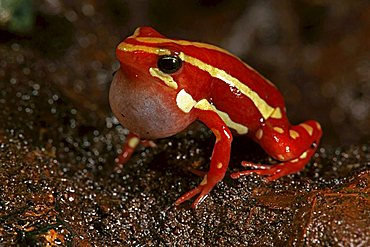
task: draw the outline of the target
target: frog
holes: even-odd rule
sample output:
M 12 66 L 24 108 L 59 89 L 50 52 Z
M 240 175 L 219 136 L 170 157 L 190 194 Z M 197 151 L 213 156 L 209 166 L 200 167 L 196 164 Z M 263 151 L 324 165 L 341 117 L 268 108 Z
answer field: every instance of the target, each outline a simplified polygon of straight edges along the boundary
M 113 113 L 118 120 L 129 132 L 121 153 L 117 159 L 117 163 L 123 165 L 128 161 L 140 143 L 146 146 L 153 146 L 153 140 L 170 137 L 183 131 L 195 121 L 199 121 L 209 128 L 215 137 L 215 141 L 208 171 L 200 173 L 203 177 L 200 184 L 178 198 L 175 202 L 176 206 L 193 198 L 192 208 L 197 208 L 215 186 L 224 178 L 229 164 L 233 137 L 237 135 L 244 135 L 256 142 L 275 162 L 265 164 L 242 161 L 241 165 L 247 169 L 229 174 L 231 178 L 236 179 L 253 173 L 262 176 L 268 181 L 273 181 L 290 174 L 296 173 L 303 169 L 317 150 L 322 134 L 321 126 L 316 120 L 308 120 L 293 126 L 289 121 L 283 96 L 276 86 L 237 56 L 215 45 L 182 39 L 168 38 L 151 27 L 144 26 L 136 29 L 134 33 L 118 44 L 116 53 L 120 66 L 113 78 L 109 92 L 109 101 Z

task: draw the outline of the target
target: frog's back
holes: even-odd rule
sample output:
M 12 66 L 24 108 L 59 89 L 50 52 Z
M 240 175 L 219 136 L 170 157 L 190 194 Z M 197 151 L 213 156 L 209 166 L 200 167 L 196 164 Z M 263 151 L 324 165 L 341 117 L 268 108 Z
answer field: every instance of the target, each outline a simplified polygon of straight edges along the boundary
M 237 57 L 222 49 L 208 44 L 193 42 L 195 43 L 181 47 L 184 54 L 184 59 L 200 70 L 207 71 L 212 77 L 212 87 L 210 91 L 209 99 L 220 113 L 228 114 L 230 118 L 233 122 L 242 124 L 252 130 L 258 128 L 262 119 L 266 120 L 270 118 L 279 116 L 285 122 L 286 117 L 283 97 L 275 85 L 261 75 L 255 70 Z M 278 115 L 274 115 L 277 111 Z

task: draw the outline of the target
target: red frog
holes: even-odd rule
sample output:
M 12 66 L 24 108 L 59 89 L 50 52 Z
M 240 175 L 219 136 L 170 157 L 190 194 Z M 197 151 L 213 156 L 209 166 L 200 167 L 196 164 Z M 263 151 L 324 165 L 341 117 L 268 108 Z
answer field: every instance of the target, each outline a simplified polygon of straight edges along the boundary
M 320 124 L 312 120 L 296 125 L 291 125 L 288 120 L 283 98 L 276 86 L 234 55 L 218 47 L 204 43 L 168 38 L 149 27 L 141 27 L 117 46 L 116 53 L 120 63 L 120 68 L 115 75 L 110 88 L 109 100 L 113 112 L 121 124 L 131 130 L 118 161 L 121 165 L 126 163 L 141 140 L 151 140 L 168 137 L 180 132 L 196 120 L 200 120 L 212 131 L 216 138 L 209 169 L 200 184 L 179 198 L 175 203 L 175 206 L 198 195 L 192 205 L 195 209 L 200 204 L 216 184 L 223 179 L 229 163 L 233 134 L 246 135 L 260 145 L 277 163 L 272 165 L 256 164 L 245 161 L 241 164 L 252 169 L 232 173 L 230 177 L 235 178 L 253 173 L 264 176 L 271 181 L 303 169 L 315 152 L 322 134 Z

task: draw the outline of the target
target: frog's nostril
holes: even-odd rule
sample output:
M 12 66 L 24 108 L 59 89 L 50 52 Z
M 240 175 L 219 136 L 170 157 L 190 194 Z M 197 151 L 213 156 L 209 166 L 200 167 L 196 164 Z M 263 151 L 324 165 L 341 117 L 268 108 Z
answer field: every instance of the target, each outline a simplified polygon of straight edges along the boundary
M 317 144 L 315 140 L 311 145 L 311 148 L 314 149 L 317 147 Z

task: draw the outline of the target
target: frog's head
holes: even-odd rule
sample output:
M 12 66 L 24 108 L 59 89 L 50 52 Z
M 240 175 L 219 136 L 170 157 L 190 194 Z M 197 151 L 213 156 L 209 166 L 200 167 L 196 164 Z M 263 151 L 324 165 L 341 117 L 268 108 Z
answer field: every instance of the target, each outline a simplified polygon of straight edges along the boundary
M 225 51 L 212 45 L 184 40 L 167 38 L 159 33 L 151 27 L 140 27 L 135 30 L 134 34 L 128 37 L 117 46 L 116 54 L 121 66 L 120 70 L 123 72 L 128 79 L 137 83 L 143 83 L 150 87 L 154 83 L 160 84 L 167 89 L 174 91 L 179 91 L 184 88 L 194 97 L 197 98 L 199 92 L 209 91 L 210 81 L 212 78 L 208 71 L 211 63 L 217 61 L 224 61 L 224 55 Z
M 170 77 L 180 74 L 183 64 L 179 56 L 181 47 L 172 43 L 170 39 L 166 38 L 151 27 L 140 27 L 135 30 L 134 34 L 130 36 L 118 45 L 116 52 L 117 57 L 120 62 L 122 72 L 131 80 L 133 80 L 137 82 L 150 83 L 156 82 L 173 89 L 177 89 L 178 85 Z
M 179 56 L 181 47 L 175 44 L 171 43 L 171 40 L 166 38 L 150 27 L 142 27 L 137 29 L 133 35 L 127 38 L 117 46 L 116 53 L 121 66 L 115 75 L 110 90 L 110 104 L 114 113 L 122 125 L 144 138 L 152 139 L 166 137 L 179 132 L 186 128 L 189 124 L 195 120 L 196 116 L 191 112 L 186 113 L 179 108 L 176 100 L 177 95 L 180 90 L 178 83 L 178 77 L 184 78 L 183 63 Z

